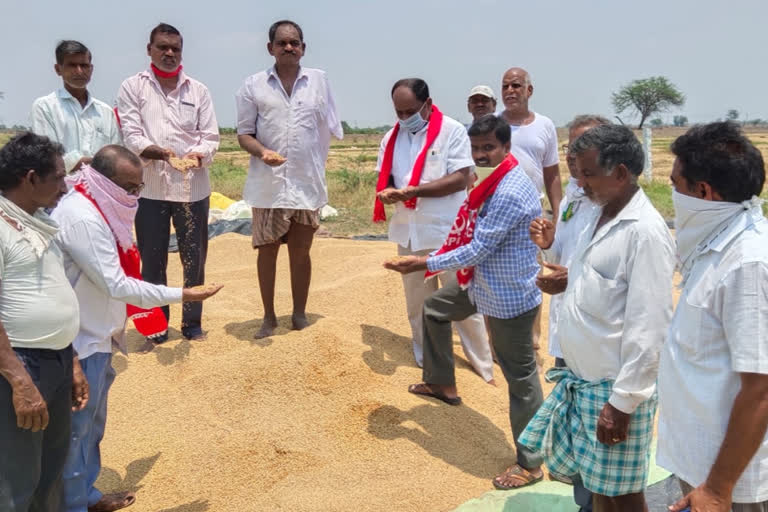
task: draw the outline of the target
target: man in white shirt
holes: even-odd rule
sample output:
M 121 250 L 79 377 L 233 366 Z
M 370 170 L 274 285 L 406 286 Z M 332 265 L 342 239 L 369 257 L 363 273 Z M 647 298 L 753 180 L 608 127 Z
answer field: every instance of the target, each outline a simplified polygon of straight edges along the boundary
M 670 146 L 676 157 L 671 175 L 679 267 L 682 275 L 681 293 L 662 352 L 659 374 L 659 398 L 660 402 L 658 464 L 678 475 L 685 497 L 671 508 L 676 512 L 688 507 L 694 512 L 768 512 L 768 312 L 768 220 L 764 217 L 759 196 L 765 181 L 765 167 L 761 153 L 734 122 L 719 122 L 693 127 Z
M 46 137 L 27 132 L 15 136 L 0 151 L 0 305 L 0 395 L 0 510 L 6 512 L 61 511 L 62 493 L 62 471 L 69 445 L 71 413 L 88 403 L 88 386 L 72 347 L 79 325 L 78 301 L 64 273 L 61 252 L 54 240 L 58 227 L 43 210 L 54 207 L 66 192 L 63 147 Z
M 532 164 L 522 166 L 531 179 L 542 197 L 546 194 L 552 209 L 553 219 L 558 219 L 562 193 L 562 188 L 559 171 L 558 137 L 554 124 L 549 118 L 531 110 L 529 106 L 529 100 L 533 93 L 532 81 L 528 71 L 515 67 L 506 71 L 502 78 L 501 93 L 504 106 L 501 116 L 509 123 L 512 130 L 512 153 L 518 155 L 526 155 Z M 534 348 L 538 349 L 541 330 L 541 309 L 535 321 L 533 337 Z
M 666 224 L 636 182 L 645 164 L 642 146 L 630 129 L 624 126 L 604 125 L 589 129 L 568 148 L 582 176 L 579 182 L 587 196 L 598 205 L 576 247 L 568 272 L 568 281 L 560 309 L 558 336 L 567 368 L 552 368 L 546 376 L 558 383 L 518 441 L 529 449 L 543 454 L 550 470 L 562 475 L 578 475 L 584 487 L 593 493 L 594 510 L 624 512 L 647 511 L 644 495 L 647 480 L 656 404 L 656 382 L 659 352 L 664 341 L 672 310 L 671 286 L 674 269 L 674 245 Z
M 61 88 L 51 94 L 36 99 L 32 106 L 32 132 L 46 136 L 63 145 L 65 149 L 64 160 L 67 172 L 71 172 L 90 162 L 94 154 L 102 147 L 109 144 L 121 144 L 121 138 L 114 111 L 105 103 L 95 98 L 86 90 L 93 73 L 92 56 L 88 48 L 78 41 L 64 40 L 59 43 L 55 50 L 56 63 L 54 69 L 62 79 L 63 84 Z
M 66 275 L 75 290 L 80 308 L 80 328 L 73 344 L 79 355 L 84 373 L 90 385 L 90 401 L 84 409 L 73 414 L 71 443 L 64 472 L 65 508 L 67 512 L 108 512 L 130 506 L 135 500 L 134 492 L 121 492 L 104 496 L 94 485 L 101 468 L 99 445 L 106 425 L 107 395 L 115 376 L 112 364 L 112 342 L 122 343 L 127 319 L 126 303 L 147 309 L 183 301 L 201 301 L 215 294 L 220 287 L 184 289 L 151 284 L 125 274 L 126 259 L 135 258 L 135 268 L 139 262 L 131 231 L 143 182 L 141 161 L 133 152 L 120 146 L 110 145 L 96 153 L 91 165 L 85 164 L 72 182 L 73 188 L 62 200 L 51 216 L 61 227 L 55 238 L 63 252 Z M 156 315 L 164 319 L 162 312 L 157 310 Z
M 146 51 L 151 58 L 150 68 L 126 79 L 118 91 L 117 106 L 125 146 L 147 161 L 144 173 L 145 186 L 142 191 L 135 222 L 138 249 L 141 254 L 142 277 L 147 282 L 165 285 L 171 220 L 177 237 L 185 287 L 197 286 L 204 282 L 208 243 L 208 218 L 210 187 L 208 167 L 212 163 L 219 144 L 219 130 L 210 93 L 205 85 L 187 75 L 182 69 L 183 40 L 179 30 L 162 22 L 151 31 Z M 189 302 L 182 306 L 181 334 L 187 339 L 200 340 L 205 338 L 202 326 L 202 302 Z M 195 168 L 177 169 L 171 165 L 169 159 L 178 156 L 195 162 Z M 167 341 L 167 333 L 152 337 L 154 343 Z M 169 318 L 169 308 L 164 306 L 165 317 Z
M 276 61 L 273 67 L 249 77 L 236 94 L 238 142 L 242 148 L 252 155 L 243 198 L 253 209 L 252 245 L 258 252 L 258 278 L 264 313 L 262 325 L 255 338 L 269 337 L 277 327 L 277 318 L 274 307 L 274 294 L 277 256 L 282 242 L 288 246 L 293 304 L 292 328 L 298 330 L 307 327 L 306 307 L 311 275 L 310 251 L 315 231 L 319 225 L 319 211 L 327 202 L 325 168 L 331 134 L 340 140 L 344 135 L 326 74 L 323 70 L 301 67 L 300 61 L 306 49 L 301 28 L 291 20 L 279 20 L 270 27 L 267 48 Z
M 467 185 L 474 166 L 469 138 L 465 128 L 458 122 L 442 114 L 432 102 L 426 82 L 417 78 L 399 80 L 393 85 L 391 96 L 399 123 L 386 134 L 381 142 L 377 166 L 379 173 L 374 221 L 385 221 L 384 204 L 394 204 L 394 214 L 389 224 L 389 240 L 397 243 L 399 256 L 424 256 L 440 248 L 450 231 L 457 212 L 467 196 Z M 465 354 L 476 371 L 485 381 L 493 383 L 493 361 L 482 315 L 476 313 L 456 324 Z M 423 366 L 423 301 L 438 289 L 437 279 L 426 281 L 417 273 L 402 275 L 408 317 L 411 327 L 415 360 L 419 366 Z M 440 275 L 443 285 L 456 279 L 454 273 Z
M 569 266 L 578 242 L 591 218 L 590 213 L 599 206 L 588 199 L 578 184 L 580 174 L 575 163 L 575 158 L 566 149 L 580 136 L 591 128 L 611 123 L 603 117 L 592 115 L 578 115 L 569 124 L 569 142 L 565 145 L 566 153 L 566 163 L 571 174 L 558 210 L 562 213 L 554 222 L 542 217 L 534 220 L 530 226 L 531 239 L 544 251 L 546 261 L 542 264 L 552 272 L 546 275 L 540 275 L 537 280 L 537 284 L 542 291 L 551 295 L 549 310 L 548 352 L 555 358 L 555 366 L 561 367 L 565 366 L 557 337 L 559 307 L 562 300 L 562 294 L 567 285 L 567 267 Z

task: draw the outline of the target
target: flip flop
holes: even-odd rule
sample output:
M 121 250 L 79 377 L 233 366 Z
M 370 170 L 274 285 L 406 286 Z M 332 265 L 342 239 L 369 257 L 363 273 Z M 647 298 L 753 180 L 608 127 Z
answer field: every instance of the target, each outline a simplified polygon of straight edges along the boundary
M 128 507 L 136 501 L 136 497 L 135 492 L 123 492 L 105 495 L 95 504 L 88 507 L 88 512 L 111 512 Z
M 427 384 L 423 383 L 410 385 L 407 390 L 412 394 L 434 398 L 440 400 L 449 405 L 454 406 L 460 405 L 462 401 L 461 397 L 448 397 L 441 393 L 434 392 L 429 389 Z
M 534 484 L 540 481 L 544 478 L 544 473 L 537 477 L 527 470 L 518 464 L 511 466 L 503 473 L 492 480 L 494 487 L 499 490 L 512 490 L 517 489 Z M 504 485 L 496 480 L 500 477 L 506 479 L 510 477 L 518 482 L 521 482 L 521 485 L 513 486 Z

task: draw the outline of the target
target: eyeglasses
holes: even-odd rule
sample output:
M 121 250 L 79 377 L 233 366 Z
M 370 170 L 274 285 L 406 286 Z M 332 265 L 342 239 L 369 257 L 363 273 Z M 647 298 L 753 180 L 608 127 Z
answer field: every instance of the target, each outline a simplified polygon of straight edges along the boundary
M 137 196 L 139 196 L 145 185 L 144 181 L 140 184 L 128 187 L 123 187 L 126 192 L 130 195 Z

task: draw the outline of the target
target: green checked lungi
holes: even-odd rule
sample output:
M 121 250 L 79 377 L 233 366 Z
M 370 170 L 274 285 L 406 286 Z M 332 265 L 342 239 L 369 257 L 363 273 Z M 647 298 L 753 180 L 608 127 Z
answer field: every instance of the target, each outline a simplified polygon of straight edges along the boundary
M 597 423 L 601 410 L 612 394 L 613 380 L 605 379 L 595 382 L 586 381 L 578 378 L 568 369 L 555 368 L 548 371 L 546 377 L 557 384 L 519 438 L 519 443 L 543 457 L 550 471 L 565 475 L 580 475 L 584 486 L 593 493 L 606 496 L 619 496 L 643 491 L 646 485 L 650 459 L 650 452 L 657 401 L 656 394 L 641 404 L 630 417 L 628 439 L 610 447 L 597 440 Z

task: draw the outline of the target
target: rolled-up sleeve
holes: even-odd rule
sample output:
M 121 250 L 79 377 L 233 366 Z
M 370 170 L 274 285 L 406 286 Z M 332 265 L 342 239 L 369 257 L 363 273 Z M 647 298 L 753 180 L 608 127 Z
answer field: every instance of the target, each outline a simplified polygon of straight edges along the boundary
M 722 310 L 723 329 L 730 349 L 732 370 L 739 373 L 749 373 L 768 374 L 768 262 L 745 262 L 727 275 L 718 286 L 718 295 Z
M 463 126 L 457 125 L 451 134 L 448 143 L 446 161 L 446 173 L 452 173 L 464 168 L 474 169 L 475 165 L 472 156 L 470 140 Z
M 675 249 L 670 235 L 658 229 L 645 233 L 641 233 L 630 243 L 626 274 L 628 283 L 624 321 L 620 352 L 621 366 L 613 386 L 613 391 L 609 401 L 618 410 L 630 414 L 644 401 L 652 396 L 656 388 L 660 350 L 665 340 L 673 308 L 671 285 L 675 267 Z
M 258 114 L 258 106 L 251 95 L 250 88 L 250 79 L 244 83 L 236 93 L 235 97 L 237 121 L 237 135 L 256 135 L 256 130 Z
M 139 156 L 147 148 L 155 143 L 147 137 L 144 126 L 139 104 L 138 92 L 136 89 L 136 77 L 125 80 L 122 84 L 117 95 L 117 107 L 118 113 L 121 123 L 121 128 L 124 145 Z

